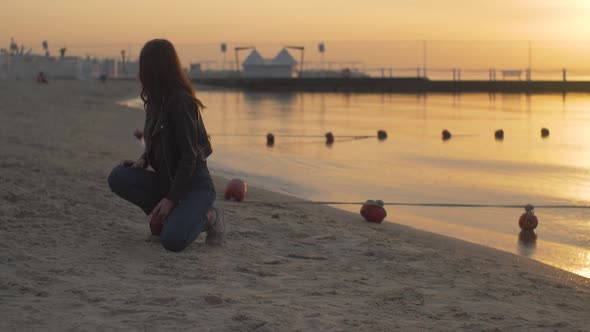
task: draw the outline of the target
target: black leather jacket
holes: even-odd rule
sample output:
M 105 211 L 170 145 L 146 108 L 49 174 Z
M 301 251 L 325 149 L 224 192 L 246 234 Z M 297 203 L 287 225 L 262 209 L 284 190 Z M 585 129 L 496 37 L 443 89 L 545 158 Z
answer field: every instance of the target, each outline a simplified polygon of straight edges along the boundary
M 200 112 L 194 100 L 189 94 L 180 92 L 171 96 L 164 101 L 151 131 L 145 131 L 145 152 L 142 156 L 146 161 L 146 167 L 151 164 L 156 171 L 162 187 L 168 190 L 166 197 L 177 204 L 191 188 L 192 181 L 195 173 L 200 171 L 211 181 L 206 164 L 206 158 L 212 154 L 212 148 Z

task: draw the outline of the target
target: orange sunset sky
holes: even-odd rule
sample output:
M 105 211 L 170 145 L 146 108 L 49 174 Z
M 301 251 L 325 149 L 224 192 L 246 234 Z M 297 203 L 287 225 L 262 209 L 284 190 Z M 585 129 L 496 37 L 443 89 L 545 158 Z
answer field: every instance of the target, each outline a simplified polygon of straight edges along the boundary
M 176 44 L 183 62 L 204 61 L 221 61 L 218 43 L 227 42 L 231 48 L 239 43 L 256 45 L 266 57 L 271 57 L 285 44 L 297 43 L 308 47 L 308 59 L 313 62 L 319 59 L 315 44 L 325 40 L 328 51 L 325 58 L 334 61 L 358 61 L 367 65 L 392 66 L 411 66 L 423 64 L 421 40 L 428 40 L 428 66 L 526 66 L 528 62 L 528 39 L 533 41 L 533 64 L 538 67 L 557 68 L 564 66 L 590 68 L 590 16 L 590 0 L 366 0 L 362 1 L 310 0 L 287 1 L 283 0 L 204 0 L 200 1 L 110 0 L 94 1 L 40 0 L 4 1 L 0 4 L 0 38 L 5 48 L 13 35 L 18 42 L 33 48 L 33 52 L 41 52 L 41 40 L 48 40 L 54 54 L 60 46 L 67 46 L 71 55 L 117 56 L 119 50 L 125 48 L 137 56 L 142 42 L 155 37 L 168 38 Z

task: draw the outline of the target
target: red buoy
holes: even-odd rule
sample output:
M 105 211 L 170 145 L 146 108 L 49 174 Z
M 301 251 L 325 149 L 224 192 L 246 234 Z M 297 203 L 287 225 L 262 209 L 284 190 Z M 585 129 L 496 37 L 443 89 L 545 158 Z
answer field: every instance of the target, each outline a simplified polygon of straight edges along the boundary
M 228 184 L 225 191 L 224 198 L 228 200 L 234 199 L 235 201 L 240 202 L 244 200 L 246 195 L 247 190 L 247 186 L 245 182 L 241 180 L 237 179 L 232 179 Z
M 384 207 L 384 202 L 380 200 L 367 200 L 363 205 L 360 211 L 361 216 L 368 222 L 380 223 L 384 220 L 387 215 L 387 213 Z
M 519 227 L 523 230 L 528 231 L 532 231 L 537 228 L 538 224 L 538 218 L 535 216 L 534 211 L 534 207 L 530 204 L 525 207 L 525 213 L 521 215 L 520 219 L 519 220 Z
M 150 221 L 150 228 L 152 235 L 159 236 L 160 236 L 163 226 L 163 222 L 164 220 L 157 212 L 152 214 Z

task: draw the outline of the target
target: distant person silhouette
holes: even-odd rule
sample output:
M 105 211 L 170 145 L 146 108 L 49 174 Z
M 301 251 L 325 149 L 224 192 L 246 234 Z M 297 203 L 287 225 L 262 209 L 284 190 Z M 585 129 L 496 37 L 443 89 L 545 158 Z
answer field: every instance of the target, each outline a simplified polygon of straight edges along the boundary
M 37 83 L 43 84 L 47 84 L 49 83 L 45 74 L 43 71 L 40 71 L 38 74 L 36 79 Z

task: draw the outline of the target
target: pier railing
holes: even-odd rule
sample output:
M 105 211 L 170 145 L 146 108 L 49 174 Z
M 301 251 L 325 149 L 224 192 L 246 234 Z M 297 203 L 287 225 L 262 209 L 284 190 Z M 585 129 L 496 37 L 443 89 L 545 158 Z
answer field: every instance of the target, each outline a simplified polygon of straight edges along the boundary
M 377 68 L 367 68 L 359 70 L 372 78 L 424 78 L 432 80 L 453 81 L 561 81 L 565 82 L 570 81 L 590 81 L 590 70 L 577 69 L 571 70 L 566 68 L 556 69 L 539 69 L 517 68 L 432 68 L 415 67 L 411 68 L 379 67 Z
M 499 68 L 434 68 L 412 67 L 398 67 L 350 68 L 346 67 L 341 69 L 331 69 L 327 70 L 311 68 L 302 73 L 302 78 L 384 78 L 388 79 L 395 78 L 417 78 L 435 81 L 524 81 L 559 81 L 563 82 L 574 81 L 590 81 L 590 70 L 577 69 L 571 70 L 566 68 L 558 69 Z M 210 70 L 191 75 L 194 78 L 241 78 L 240 73 L 233 71 L 225 71 Z

